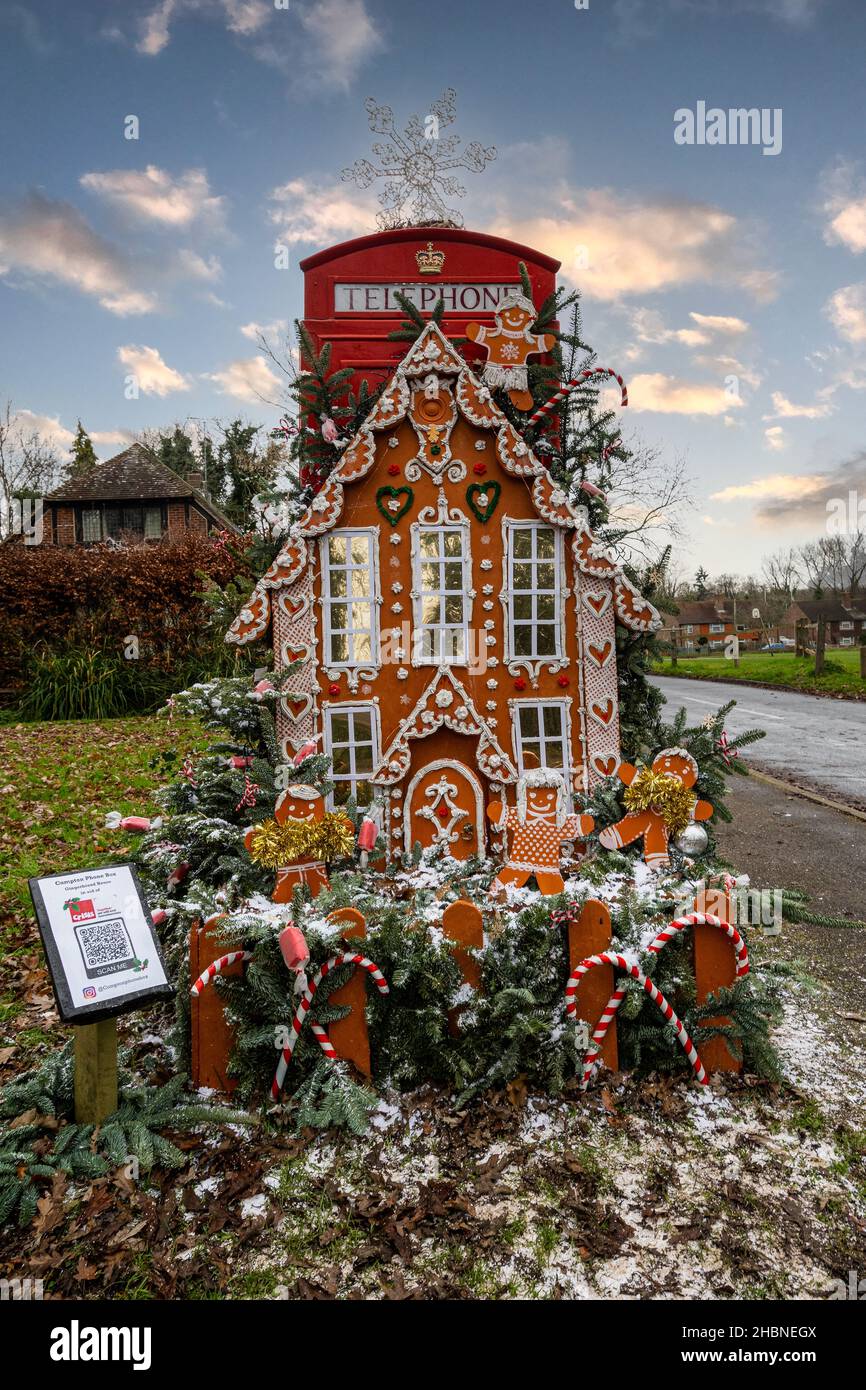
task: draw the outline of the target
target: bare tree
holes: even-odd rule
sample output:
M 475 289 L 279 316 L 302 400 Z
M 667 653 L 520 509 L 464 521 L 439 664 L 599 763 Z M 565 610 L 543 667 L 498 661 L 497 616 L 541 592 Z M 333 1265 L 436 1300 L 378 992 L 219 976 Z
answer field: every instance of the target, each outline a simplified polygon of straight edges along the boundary
M 817 597 L 825 586 L 828 570 L 828 555 L 823 543 L 824 537 L 817 541 L 810 542 L 799 548 L 798 555 L 804 579 L 809 587 Z
M 791 600 L 800 580 L 800 558 L 798 552 L 792 547 L 781 549 L 765 557 L 762 563 L 762 571 L 768 589 Z
M 662 460 L 659 450 L 639 444 L 626 460 L 610 458 L 608 496 L 611 518 L 605 530 L 604 539 L 624 548 L 632 557 L 653 563 L 668 543 L 681 540 L 684 534 L 681 512 L 694 504 L 684 459 Z M 579 491 L 575 500 L 580 501 Z
M 845 540 L 845 564 L 847 583 L 852 603 L 855 599 L 866 572 L 866 534 L 859 529 Z
M 9 515 L 13 500 L 25 496 L 35 496 L 50 490 L 58 479 L 61 469 L 61 462 L 54 446 L 42 437 L 37 430 L 25 426 L 16 413 L 10 399 L 0 413 L 0 498 L 5 516 Z

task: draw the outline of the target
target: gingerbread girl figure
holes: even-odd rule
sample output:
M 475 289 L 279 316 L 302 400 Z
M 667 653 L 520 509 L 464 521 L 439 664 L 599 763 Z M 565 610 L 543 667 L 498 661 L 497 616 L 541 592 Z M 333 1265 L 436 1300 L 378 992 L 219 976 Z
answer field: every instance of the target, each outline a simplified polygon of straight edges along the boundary
M 599 836 L 600 844 L 608 849 L 620 849 L 643 836 L 643 852 L 646 865 L 656 871 L 669 866 L 668 844 L 671 834 L 679 834 L 691 820 L 708 820 L 713 814 L 713 804 L 698 799 L 690 791 L 698 778 L 698 765 L 690 753 L 680 748 L 667 748 L 657 754 L 650 768 L 639 769 L 628 763 L 621 764 L 617 775 L 628 789 L 624 799 L 630 811 L 622 819 L 602 831 Z
M 279 797 L 275 805 L 274 818 L 278 824 L 310 825 L 322 822 L 325 812 L 324 798 L 314 787 L 301 783 L 290 785 Z M 271 899 L 278 903 L 291 903 L 295 887 L 307 884 L 314 899 L 328 883 L 325 863 L 311 859 L 299 859 L 277 869 L 276 885 Z M 248 850 L 252 849 L 252 838 L 259 827 L 252 827 L 245 833 L 245 844 Z
M 561 844 L 587 836 L 594 828 L 594 817 L 584 814 L 568 814 L 566 785 L 562 777 L 550 769 L 540 768 L 524 773 L 517 783 L 517 806 L 512 808 L 501 802 L 491 802 L 487 812 L 489 819 L 511 833 L 511 844 L 505 865 L 492 885 L 493 891 L 510 885 L 520 887 L 526 884 L 531 875 L 535 875 L 540 893 L 553 896 L 563 891 L 564 884 L 560 869 Z
M 535 307 L 530 299 L 516 290 L 509 290 L 494 313 L 496 326 L 493 330 L 473 322 L 468 324 L 466 330 L 467 337 L 487 350 L 488 356 L 482 377 L 489 386 L 506 390 L 514 406 L 521 411 L 530 411 L 534 401 L 528 389 L 528 373 L 526 364 L 529 356 L 551 350 L 556 340 L 552 334 L 539 335 L 528 332 L 537 315 Z

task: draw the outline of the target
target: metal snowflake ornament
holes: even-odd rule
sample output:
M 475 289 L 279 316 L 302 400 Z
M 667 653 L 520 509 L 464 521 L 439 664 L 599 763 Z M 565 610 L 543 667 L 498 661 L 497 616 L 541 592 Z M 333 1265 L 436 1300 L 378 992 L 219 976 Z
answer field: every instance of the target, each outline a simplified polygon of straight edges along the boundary
M 412 116 L 401 135 L 395 127 L 393 112 L 389 106 L 379 106 L 372 97 L 365 102 L 370 127 L 373 132 L 387 135 L 391 143 L 377 143 L 372 147 L 380 167 L 363 158 L 341 172 L 343 181 L 352 181 L 360 188 L 368 188 L 378 177 L 393 180 L 378 196 L 383 210 L 376 218 L 381 230 L 417 225 L 463 226 L 461 214 L 445 204 L 444 197 L 464 197 L 466 190 L 459 181 L 448 175 L 447 170 L 461 168 L 480 173 L 496 156 L 495 146 L 486 148 L 473 141 L 458 153 L 461 140 L 457 135 L 441 136 L 441 129 L 454 121 L 456 113 L 456 92 L 449 87 L 431 107 L 427 117 Z

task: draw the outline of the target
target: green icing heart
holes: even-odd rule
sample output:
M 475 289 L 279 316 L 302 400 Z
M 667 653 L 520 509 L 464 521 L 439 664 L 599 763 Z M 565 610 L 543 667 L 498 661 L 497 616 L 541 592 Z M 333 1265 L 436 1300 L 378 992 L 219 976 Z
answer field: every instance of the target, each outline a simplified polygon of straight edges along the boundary
M 467 504 L 478 521 L 484 523 L 488 521 L 494 513 L 498 504 L 501 493 L 501 485 L 495 481 L 472 484 L 468 487 L 466 494 Z M 482 508 L 475 499 L 486 496 L 487 500 L 486 506 Z
M 387 485 L 379 488 L 376 493 L 376 504 L 380 513 L 393 528 L 409 509 L 413 501 L 414 497 L 412 489 L 406 486 L 398 487 Z M 402 495 L 406 499 L 403 505 L 396 509 L 392 510 L 388 508 L 385 499 L 399 499 Z

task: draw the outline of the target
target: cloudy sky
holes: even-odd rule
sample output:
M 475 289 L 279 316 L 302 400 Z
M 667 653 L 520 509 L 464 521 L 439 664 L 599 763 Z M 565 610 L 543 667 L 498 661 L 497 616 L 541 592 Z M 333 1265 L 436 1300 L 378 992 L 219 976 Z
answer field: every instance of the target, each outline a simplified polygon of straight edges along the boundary
M 371 93 L 406 119 L 453 85 L 458 91 L 458 133 L 499 150 L 484 175 L 467 175 L 466 225 L 519 238 L 563 260 L 562 281 L 583 291 L 585 332 L 602 362 L 623 372 L 631 391 L 623 432 L 687 463 L 698 505 L 688 516 L 688 566 L 749 572 L 763 553 L 822 533 L 828 498 L 866 492 L 866 83 L 866 4 L 861 0 L 591 0 L 583 10 L 567 0 L 182 0 L 0 0 L 0 393 L 66 448 L 79 415 L 105 458 L 145 425 L 239 414 L 276 424 L 280 384 L 255 348 L 258 327 L 277 339 L 302 308 L 297 261 L 317 248 L 374 229 L 375 197 L 340 181 L 340 169 L 370 151 L 363 99 Z M 775 156 L 755 144 L 677 144 L 675 111 L 705 107 L 775 110 Z M 289 269 L 274 268 L 277 241 L 292 251 Z M 139 399 L 126 400 L 123 383 L 133 373 L 140 383 Z

